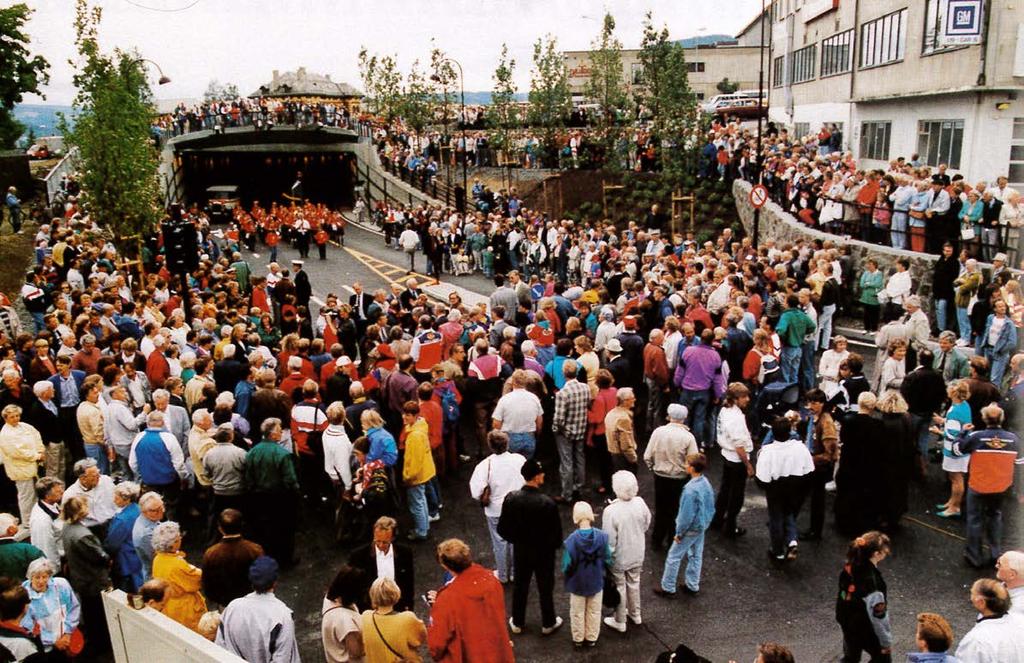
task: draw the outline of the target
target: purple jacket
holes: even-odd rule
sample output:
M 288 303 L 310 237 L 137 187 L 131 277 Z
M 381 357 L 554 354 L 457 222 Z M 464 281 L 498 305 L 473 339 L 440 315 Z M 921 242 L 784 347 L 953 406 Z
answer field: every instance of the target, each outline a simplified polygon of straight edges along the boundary
M 713 388 L 715 397 L 720 398 L 724 397 L 726 386 L 722 366 L 723 362 L 717 351 L 712 347 L 702 343 L 685 349 L 680 358 L 674 374 L 674 384 L 681 389 L 689 391 L 704 391 Z

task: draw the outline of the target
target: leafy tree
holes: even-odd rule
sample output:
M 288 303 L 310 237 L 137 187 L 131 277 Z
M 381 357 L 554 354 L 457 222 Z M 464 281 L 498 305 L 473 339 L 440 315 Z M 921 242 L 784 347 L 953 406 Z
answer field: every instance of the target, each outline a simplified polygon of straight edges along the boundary
M 734 94 L 739 88 L 739 84 L 734 82 L 729 81 L 728 77 L 726 77 L 716 85 L 716 89 L 722 94 Z
M 695 96 L 689 85 L 684 50 L 678 42 L 670 40 L 667 27 L 655 28 L 649 11 L 643 23 L 643 36 L 639 58 L 642 65 L 642 88 L 640 96 L 641 103 L 652 120 L 652 134 L 659 144 L 660 162 L 663 170 L 681 174 L 692 160 L 698 127 Z
M 384 56 L 370 55 L 364 46 L 358 56 L 359 69 L 364 93 L 368 101 L 372 106 L 375 114 L 390 122 L 400 115 L 403 100 L 402 81 L 402 76 L 395 56 Z
M 403 91 L 400 109 L 400 114 L 408 126 L 418 133 L 423 131 L 431 122 L 434 109 L 434 89 L 424 73 L 420 69 L 420 62 L 414 61 L 406 78 L 406 85 Z
M 79 149 L 83 199 L 91 218 L 108 230 L 122 249 L 132 248 L 136 237 L 153 229 L 161 214 L 157 176 L 158 157 L 151 139 L 151 121 L 155 111 L 145 69 L 137 53 L 115 49 L 111 55 L 101 52 L 98 37 L 102 9 L 88 6 L 88 0 L 77 0 L 75 19 L 76 46 L 78 55 L 74 80 L 77 92 L 73 105 L 77 113 L 73 130 L 62 117 L 61 124 L 67 142 Z
M 33 11 L 24 2 L 7 7 L 0 7 L 0 149 L 13 148 L 24 130 L 24 126 L 13 117 L 13 109 L 27 93 L 42 95 L 39 88 L 48 82 L 49 63 L 40 55 L 32 56 L 27 46 L 29 39 L 22 29 Z
M 556 162 L 558 147 L 558 134 L 571 110 L 571 99 L 567 74 L 562 56 L 557 47 L 557 40 L 550 34 L 543 39 L 538 39 L 534 45 L 533 66 L 531 73 L 531 88 L 528 95 L 529 103 L 528 118 L 531 124 L 539 128 L 541 136 L 541 147 L 544 161 L 550 164 Z
M 619 112 L 623 110 L 627 103 L 627 95 L 623 76 L 622 53 L 622 44 L 614 35 L 615 21 L 610 13 L 605 13 L 601 33 L 593 43 L 590 57 L 591 75 L 587 82 L 584 95 L 587 99 L 598 106 L 595 127 L 597 140 L 602 149 L 606 165 L 614 168 L 620 164 L 613 156 L 618 140 L 622 133 L 618 120 Z
M 514 59 L 509 56 L 507 44 L 503 44 L 498 66 L 493 75 L 494 85 L 491 97 L 491 104 L 488 110 L 488 123 L 490 127 L 488 139 L 491 146 L 497 151 L 509 151 L 513 147 L 514 133 L 520 122 L 519 108 L 516 102 L 517 88 L 513 79 L 516 63 Z
M 233 100 L 241 97 L 238 87 L 233 83 L 220 84 L 216 79 L 212 79 L 209 83 L 203 97 L 206 102 L 229 100 Z
M 450 59 L 445 52 L 435 46 L 431 51 L 430 76 L 435 92 L 433 99 L 435 107 L 432 118 L 439 119 L 446 129 L 455 115 L 452 108 L 456 100 L 456 91 L 459 79 Z

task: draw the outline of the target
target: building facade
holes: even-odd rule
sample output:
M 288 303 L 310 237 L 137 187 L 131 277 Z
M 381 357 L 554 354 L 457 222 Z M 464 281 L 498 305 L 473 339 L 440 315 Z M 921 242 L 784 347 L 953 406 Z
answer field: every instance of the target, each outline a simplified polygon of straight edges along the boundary
M 718 44 L 684 49 L 689 75 L 689 83 L 698 100 L 709 99 L 719 93 L 717 86 L 725 77 L 732 83 L 737 84 L 741 90 L 757 89 L 760 51 L 759 47 Z M 590 51 L 563 51 L 563 58 L 568 74 L 568 80 L 574 104 L 585 103 L 585 90 L 591 74 Z M 622 50 L 623 79 L 630 90 L 640 85 L 642 66 L 639 58 L 640 50 Z
M 1005 0 L 987 0 L 974 7 L 985 7 L 976 20 L 981 44 L 945 45 L 940 38 L 941 27 L 971 1 L 956 0 L 775 0 L 770 6 L 771 36 L 770 118 L 802 135 L 819 130 L 823 123 L 836 123 L 843 132 L 844 146 L 868 167 L 880 167 L 893 158 L 919 156 L 920 163 L 936 167 L 942 162 L 972 181 L 1007 175 L 1018 188 L 1024 186 L 1024 5 Z

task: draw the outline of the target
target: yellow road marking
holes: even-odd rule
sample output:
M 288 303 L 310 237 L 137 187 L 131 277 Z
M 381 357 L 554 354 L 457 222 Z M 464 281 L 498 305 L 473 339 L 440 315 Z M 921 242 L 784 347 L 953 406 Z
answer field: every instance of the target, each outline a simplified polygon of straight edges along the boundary
M 401 267 L 347 247 L 342 247 L 348 253 L 372 271 L 389 283 L 395 282 L 399 280 L 391 276 L 397 274 L 404 274 L 411 278 L 428 282 L 433 282 L 434 278 L 415 272 L 409 274 L 407 270 Z
M 935 526 L 913 517 L 904 515 L 902 519 L 932 530 L 960 541 L 966 541 L 965 537 L 954 533 L 942 528 Z

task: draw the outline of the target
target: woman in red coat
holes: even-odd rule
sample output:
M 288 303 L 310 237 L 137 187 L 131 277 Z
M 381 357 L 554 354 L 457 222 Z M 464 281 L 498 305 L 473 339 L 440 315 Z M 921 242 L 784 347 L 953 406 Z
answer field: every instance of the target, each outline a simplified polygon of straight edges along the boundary
M 431 623 L 427 635 L 427 643 L 431 657 L 438 663 L 511 663 L 515 660 L 507 629 L 503 587 L 491 571 L 473 562 L 470 549 L 462 540 L 448 538 L 437 546 L 437 557 L 442 567 L 455 577 L 440 590 L 428 592 L 428 601 L 432 602 Z

